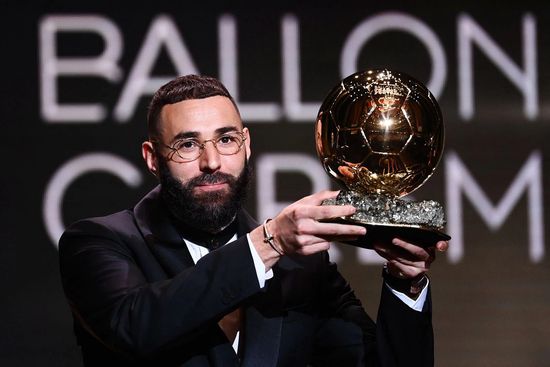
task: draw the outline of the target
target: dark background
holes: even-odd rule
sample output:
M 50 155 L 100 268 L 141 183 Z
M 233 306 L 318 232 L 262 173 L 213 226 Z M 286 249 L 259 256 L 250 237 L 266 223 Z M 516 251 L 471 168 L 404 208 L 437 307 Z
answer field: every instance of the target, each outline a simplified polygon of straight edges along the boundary
M 319 105 L 327 92 L 344 76 L 340 73 L 340 58 L 345 42 L 359 23 L 396 12 L 421 22 L 434 33 L 444 50 L 446 70 L 444 87 L 438 97 L 446 123 L 446 149 L 438 169 L 430 181 L 413 195 L 418 199 L 434 198 L 446 206 L 449 218 L 462 223 L 463 255 L 453 258 L 451 252 L 440 255 L 431 272 L 436 340 L 436 365 L 441 366 L 546 366 L 550 360 L 550 275 L 548 256 L 531 257 L 528 250 L 537 242 L 545 249 L 544 233 L 549 221 L 544 209 L 550 201 L 548 192 L 550 148 L 547 141 L 550 136 L 550 5 L 528 1 L 512 4 L 484 1 L 458 2 L 443 6 L 435 2 L 357 2 L 278 4 L 255 2 L 224 5 L 207 1 L 196 4 L 158 1 L 146 3 L 37 1 L 33 2 L 1 2 L 1 109 L 2 115 L 0 213 L 0 271 L 3 297 L 0 303 L 0 366 L 79 366 L 79 354 L 72 335 L 70 314 L 60 287 L 56 246 L 46 231 L 46 219 L 54 214 L 43 211 L 46 189 L 63 165 L 84 154 L 107 153 L 125 160 L 138 171 L 138 186 L 130 187 L 113 174 L 102 171 L 89 171 L 69 183 L 60 206 L 64 224 L 83 217 L 102 215 L 131 206 L 156 183 L 146 172 L 140 156 L 140 143 L 146 137 L 145 114 L 149 95 L 143 95 L 128 121 L 119 122 L 113 113 L 153 21 L 163 13 L 174 22 L 183 42 L 200 74 L 220 75 L 218 21 L 223 14 L 232 15 L 237 25 L 239 96 L 240 102 L 283 104 L 281 36 L 281 22 L 287 14 L 295 17 L 300 31 L 299 42 L 301 100 Z M 98 15 L 115 24 L 122 38 L 122 51 L 118 64 L 122 72 L 119 82 L 83 75 L 64 75 L 57 78 L 59 104 L 100 103 L 106 107 L 106 117 L 94 123 L 52 121 L 41 113 L 40 23 L 52 15 Z M 522 24 L 525 16 L 531 16 L 536 27 L 537 112 L 531 120 L 523 111 L 524 97 L 489 57 L 485 46 L 472 46 L 474 111 L 470 120 L 461 116 L 459 106 L 459 18 L 468 15 L 520 70 L 524 69 L 524 42 Z M 406 72 L 427 83 L 433 68 L 427 49 L 412 33 L 388 29 L 362 45 L 357 62 L 357 70 L 385 66 Z M 252 134 L 253 165 L 258 173 L 258 161 L 279 153 L 290 153 L 315 160 L 313 129 L 315 115 L 296 122 L 283 111 L 280 118 L 260 121 L 243 116 Z M 356 249 L 338 244 L 332 254 L 374 318 L 381 283 L 379 264 L 365 264 Z M 500 224 L 490 228 L 487 219 L 497 216 L 493 210 L 481 215 L 479 195 L 473 199 L 463 193 L 474 191 L 470 183 L 461 192 L 462 212 L 448 204 L 455 156 L 467 170 L 458 172 L 458 177 L 470 176 L 495 208 L 513 186 L 522 191 Z M 57 33 L 57 58 L 96 57 L 105 48 L 104 40 L 95 33 L 77 31 Z M 310 193 L 315 184 L 302 172 L 280 172 L 276 176 L 276 199 L 281 202 L 292 201 Z M 166 49 L 161 49 L 150 75 L 172 77 L 179 74 Z M 252 213 L 260 216 L 259 188 L 256 184 L 246 205 Z M 542 233 L 532 238 L 529 227 L 542 222 Z M 536 167 L 523 177 L 519 171 L 530 161 Z M 455 228 L 446 228 L 456 240 L 460 235 Z M 541 212 L 529 217 L 529 208 L 542 208 Z M 530 184 L 522 187 L 517 179 L 521 176 Z M 526 187 L 541 189 L 540 195 Z

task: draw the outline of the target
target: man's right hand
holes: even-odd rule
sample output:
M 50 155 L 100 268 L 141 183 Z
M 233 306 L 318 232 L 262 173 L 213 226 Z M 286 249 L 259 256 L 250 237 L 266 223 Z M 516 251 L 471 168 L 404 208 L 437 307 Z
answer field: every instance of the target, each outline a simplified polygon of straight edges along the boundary
M 356 211 L 353 206 L 328 205 L 320 206 L 324 200 L 336 197 L 339 191 L 323 191 L 304 198 L 290 205 L 284 209 L 274 218 L 266 224 L 268 231 L 273 237 L 273 243 L 279 251 L 285 254 L 291 254 L 296 253 L 304 255 L 309 255 L 323 251 L 328 250 L 332 241 L 345 241 L 354 240 L 366 234 L 366 229 L 360 226 L 327 222 L 324 221 L 339 217 L 352 215 Z M 269 270 L 280 256 L 269 244 L 264 242 L 264 231 L 262 225 L 250 233 L 253 245 Z

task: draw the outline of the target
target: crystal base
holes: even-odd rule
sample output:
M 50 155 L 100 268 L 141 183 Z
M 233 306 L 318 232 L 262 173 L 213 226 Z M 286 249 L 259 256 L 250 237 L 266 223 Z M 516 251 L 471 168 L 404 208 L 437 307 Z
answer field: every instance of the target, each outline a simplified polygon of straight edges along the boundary
M 362 225 L 367 228 L 367 235 L 363 238 L 354 241 L 346 242 L 352 245 L 367 248 L 372 248 L 372 244 L 377 241 L 388 241 L 396 237 L 424 247 L 433 246 L 438 240 L 449 240 L 451 237 L 441 231 L 445 224 L 443 207 L 436 201 L 430 200 L 417 202 L 404 200 L 386 195 L 368 194 L 364 195 L 356 192 L 342 190 L 335 199 L 324 200 L 323 205 L 353 205 L 358 210 L 351 216 L 338 218 L 333 221 L 337 222 L 352 223 Z

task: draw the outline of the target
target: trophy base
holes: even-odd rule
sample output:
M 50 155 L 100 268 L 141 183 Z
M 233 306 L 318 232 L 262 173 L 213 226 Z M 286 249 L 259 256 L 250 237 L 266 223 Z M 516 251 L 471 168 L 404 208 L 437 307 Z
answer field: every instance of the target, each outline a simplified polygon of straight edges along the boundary
M 438 230 L 429 228 L 424 228 L 417 226 L 390 224 L 382 224 L 364 223 L 346 218 L 340 218 L 332 221 L 347 224 L 352 224 L 364 226 L 367 230 L 367 234 L 365 236 L 353 241 L 341 242 L 350 245 L 368 249 L 372 249 L 374 244 L 378 242 L 390 243 L 393 238 L 399 238 L 410 243 L 423 247 L 429 247 L 433 246 L 439 241 L 446 241 L 451 239 L 450 236 Z
M 424 247 L 434 246 L 439 240 L 448 240 L 452 237 L 440 231 L 445 223 L 442 206 L 433 200 L 416 202 L 408 201 L 382 194 L 371 194 L 363 195 L 356 192 L 343 190 L 335 199 L 324 200 L 323 205 L 351 205 L 357 208 L 356 213 L 348 217 L 336 218 L 329 221 L 350 224 L 362 225 L 367 228 L 366 236 L 354 241 L 344 242 L 352 245 L 365 248 L 372 248 L 375 242 L 389 242 L 394 238 L 400 238 L 408 242 Z

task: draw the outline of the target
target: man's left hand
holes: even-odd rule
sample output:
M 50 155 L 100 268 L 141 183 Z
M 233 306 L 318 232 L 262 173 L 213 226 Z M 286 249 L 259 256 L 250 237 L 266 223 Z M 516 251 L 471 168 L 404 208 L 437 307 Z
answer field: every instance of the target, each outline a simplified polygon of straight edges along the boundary
M 418 279 L 424 275 L 429 269 L 436 256 L 436 251 L 443 252 L 447 250 L 448 246 L 448 241 L 439 241 L 433 246 L 425 248 L 405 241 L 398 238 L 394 238 L 391 243 L 375 243 L 373 247 L 377 253 L 388 261 L 387 268 L 389 274 L 396 278 L 403 279 Z

